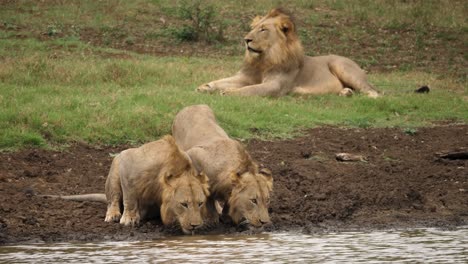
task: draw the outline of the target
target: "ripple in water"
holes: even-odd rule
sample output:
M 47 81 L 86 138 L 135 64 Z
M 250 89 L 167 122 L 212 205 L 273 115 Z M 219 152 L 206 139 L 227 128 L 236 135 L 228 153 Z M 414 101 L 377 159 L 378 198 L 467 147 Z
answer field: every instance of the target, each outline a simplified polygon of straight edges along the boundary
M 406 231 L 341 232 L 316 235 L 308 235 L 293 233 L 277 233 L 248 236 L 237 235 L 233 236 L 224 235 L 212 236 L 194 236 L 172 237 L 155 241 L 131 242 L 69 243 L 17 245 L 0 247 L 0 263 L 114 263 L 118 262 L 135 263 L 156 263 L 160 262 L 181 263 L 198 263 L 202 262 L 219 263 L 283 263 L 288 262 L 327 263 L 354 263 L 358 262 L 375 263 L 387 262 L 424 263 L 468 263 L 468 226 L 454 231 L 445 231 L 434 229 L 417 229 Z

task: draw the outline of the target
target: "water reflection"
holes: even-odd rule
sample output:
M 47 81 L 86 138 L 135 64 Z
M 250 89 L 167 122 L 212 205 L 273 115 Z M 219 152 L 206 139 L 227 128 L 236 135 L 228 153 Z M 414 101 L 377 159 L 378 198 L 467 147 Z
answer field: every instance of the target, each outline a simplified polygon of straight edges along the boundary
M 303 262 L 312 263 L 353 263 L 358 262 L 375 263 L 388 262 L 423 263 L 468 263 L 468 226 L 454 231 L 445 231 L 434 229 L 417 229 L 406 231 L 346 232 L 315 235 L 308 235 L 292 233 L 284 233 L 262 234 L 251 236 L 234 235 L 172 237 L 155 241 L 133 242 L 109 242 L 72 244 L 68 243 L 19 245 L 0 247 L 0 262 L 5 263 L 115 263 L 119 262 L 136 263 L 157 263 L 161 262 L 180 263 L 268 263 Z

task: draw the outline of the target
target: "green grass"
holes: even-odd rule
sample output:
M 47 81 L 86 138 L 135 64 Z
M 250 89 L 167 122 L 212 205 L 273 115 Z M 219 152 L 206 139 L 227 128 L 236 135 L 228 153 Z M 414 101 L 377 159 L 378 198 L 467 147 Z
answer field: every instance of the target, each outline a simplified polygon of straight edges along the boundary
M 361 95 L 346 99 L 332 95 L 315 97 L 253 98 L 228 97 L 200 94 L 193 91 L 198 84 L 234 73 L 241 64 L 241 57 L 225 58 L 221 64 L 218 58 L 156 57 L 127 53 L 128 59 L 107 58 L 99 55 L 81 56 L 80 52 L 68 51 L 67 55 L 49 59 L 46 46 L 52 43 L 30 41 L 25 47 L 27 56 L 15 56 L 15 60 L 5 60 L 0 67 L 0 106 L 2 110 L 0 114 L 0 148 L 4 149 L 31 146 L 42 146 L 83 140 L 91 143 L 108 144 L 135 143 L 153 140 L 169 132 L 173 117 L 184 106 L 203 103 L 210 105 L 214 110 L 222 126 L 234 137 L 243 138 L 259 137 L 264 138 L 290 137 L 299 133 L 302 129 L 320 125 L 341 125 L 357 127 L 376 127 L 389 126 L 412 127 L 427 125 L 436 120 L 448 120 L 464 122 L 468 119 L 468 106 L 466 102 L 467 89 L 460 89 L 457 84 L 448 80 L 438 80 L 429 74 L 400 72 L 370 75 L 371 80 L 387 94 L 376 101 Z M 433 91 L 427 95 L 414 94 L 411 90 L 428 81 L 433 84 Z M 114 50 L 94 50 L 94 54 L 112 54 L 118 52 Z M 93 50 L 92 46 L 76 45 L 75 50 Z M 8 42 L 5 46 L 16 46 Z
M 171 36 L 162 32 L 157 21 L 162 16 L 171 21 L 171 27 L 182 25 L 176 16 L 178 1 L 55 1 L 53 5 L 34 1 L 20 1 L 15 5 L 6 5 L 0 11 L 0 80 L 0 150 L 65 145 L 74 141 L 84 141 L 93 144 L 135 144 L 156 139 L 170 131 L 173 116 L 185 106 L 206 103 L 213 108 L 220 123 L 233 138 L 246 139 L 254 137 L 271 139 L 292 137 L 300 134 L 303 129 L 324 125 L 360 127 L 399 127 L 411 134 L 420 126 L 428 126 L 437 121 L 468 122 L 468 92 L 466 77 L 453 76 L 450 67 L 444 72 L 421 71 L 418 62 L 403 57 L 401 63 L 391 71 L 371 72 L 369 78 L 386 96 L 375 100 L 360 95 L 350 98 L 344 98 L 332 95 L 312 97 L 252 98 L 227 97 L 195 93 L 194 89 L 200 84 L 236 73 L 242 62 L 240 47 L 229 41 L 209 46 L 213 50 L 234 50 L 235 56 L 215 54 L 211 56 L 173 56 L 157 57 L 114 48 L 114 44 L 142 45 L 159 41 L 177 49 L 179 43 L 170 41 Z M 460 15 L 467 5 L 457 1 L 448 9 L 445 1 L 429 1 L 429 5 L 418 5 L 413 1 L 403 1 L 394 10 L 390 1 L 298 1 L 286 5 L 297 12 L 305 23 L 319 23 L 325 19 L 329 22 L 344 14 L 347 21 L 359 21 L 363 24 L 372 23 L 378 27 L 405 27 L 416 29 L 429 23 L 434 27 L 454 29 L 450 31 L 438 31 L 437 41 L 458 42 L 462 31 L 466 33 L 466 21 Z M 234 39 L 242 38 L 243 18 L 237 19 L 241 13 L 252 14 L 263 13 L 281 1 L 257 1 L 253 3 L 245 1 L 201 1 L 214 6 L 235 32 Z M 338 35 L 343 44 L 335 45 L 329 31 L 324 27 L 312 31 L 306 28 L 300 32 L 302 38 L 309 39 L 328 52 L 357 50 L 345 43 L 354 43 L 363 35 L 361 24 L 350 24 L 349 29 Z M 365 67 L 379 64 L 387 49 L 400 50 L 393 46 L 400 37 L 392 35 L 376 41 L 380 49 L 354 56 Z M 93 45 L 80 37 L 83 30 L 89 30 L 104 36 L 101 45 Z M 460 58 L 456 50 L 450 65 L 460 70 L 466 63 L 466 58 Z M 428 94 L 414 94 L 413 90 L 428 83 L 433 90 Z M 413 21 L 411 15 L 420 18 Z

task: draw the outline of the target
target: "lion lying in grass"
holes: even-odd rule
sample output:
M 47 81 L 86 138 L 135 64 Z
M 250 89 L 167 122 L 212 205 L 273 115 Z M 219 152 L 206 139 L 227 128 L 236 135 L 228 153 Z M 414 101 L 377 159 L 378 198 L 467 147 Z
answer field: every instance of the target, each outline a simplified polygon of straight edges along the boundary
M 207 212 L 205 204 L 209 191 L 207 176 L 202 173 L 198 174 L 194 168 L 189 157 L 177 147 L 172 136 L 166 136 L 159 140 L 145 144 L 138 148 L 127 149 L 114 158 L 105 185 L 105 194 L 95 194 L 60 196 L 51 196 L 69 200 L 86 201 L 96 201 L 107 202 L 106 222 L 120 221 L 122 225 L 136 225 L 146 216 L 159 214 L 164 225 L 178 224 L 184 233 L 189 234 L 203 225 Z M 123 204 L 123 214 L 121 214 L 120 204 Z
M 219 218 L 216 209 L 216 201 L 224 205 L 223 211 L 223 217 L 230 219 L 237 225 L 259 227 L 270 222 L 268 207 L 272 190 L 273 180 L 270 170 L 265 169 L 259 170 L 258 166 L 252 159 L 242 144 L 228 137 L 224 130 L 217 124 L 213 111 L 206 105 L 197 105 L 184 108 L 176 115 L 172 128 L 173 135 L 178 145 L 187 152 L 198 171 L 203 171 L 209 177 L 211 194 L 207 201 L 207 208 L 212 222 L 217 222 Z
M 256 17 L 251 24 L 252 30 L 244 37 L 246 48 L 244 64 L 238 73 L 231 77 L 210 82 L 197 87 L 198 92 L 219 92 L 224 95 L 259 96 L 282 96 L 288 94 L 310 95 L 327 94 L 351 95 L 355 90 L 375 99 L 379 94 L 367 80 L 365 72 L 353 61 L 344 57 L 333 55 L 313 57 L 305 56 L 296 31 L 296 27 L 289 15 L 279 9 L 273 9 L 264 17 Z

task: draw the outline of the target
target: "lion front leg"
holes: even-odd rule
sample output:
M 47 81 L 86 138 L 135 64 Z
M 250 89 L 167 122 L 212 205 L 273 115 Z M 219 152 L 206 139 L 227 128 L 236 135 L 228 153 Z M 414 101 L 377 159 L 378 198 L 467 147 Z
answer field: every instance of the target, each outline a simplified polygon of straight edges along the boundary
M 140 214 L 138 200 L 137 195 L 133 189 L 133 184 L 126 183 L 125 185 L 122 185 L 123 197 L 123 202 L 124 210 L 122 216 L 120 220 L 120 224 L 127 225 L 125 226 L 130 225 L 134 226 L 139 224 L 140 220 Z
M 250 85 L 239 88 L 233 88 L 227 89 L 220 94 L 224 95 L 228 95 L 251 96 L 282 96 L 288 94 L 292 89 L 295 77 L 299 71 L 296 70 L 292 72 L 282 73 L 277 73 L 271 74 L 265 78 L 264 82 L 258 84 Z
M 121 217 L 121 210 L 120 205 L 123 197 L 118 167 L 120 162 L 120 156 L 116 156 L 113 161 L 106 181 L 105 188 L 106 197 L 107 203 L 107 211 L 106 213 L 105 222 L 118 222 Z
M 286 94 L 285 92 L 281 90 L 281 86 L 280 83 L 276 82 L 266 82 L 260 84 L 252 85 L 239 88 L 232 88 L 221 91 L 221 95 L 226 95 L 247 96 L 278 96 Z
M 197 88 L 196 91 L 206 93 L 212 93 L 217 91 L 221 91 L 221 92 L 227 89 L 238 88 L 253 84 L 254 80 L 241 72 L 240 72 L 235 75 L 231 77 L 226 78 L 210 82 L 202 85 Z
M 122 224 L 126 226 L 130 225 L 134 226 L 139 224 L 140 220 L 140 214 L 136 201 L 128 201 L 126 202 L 124 198 L 124 211 L 122 216 L 120 220 L 120 224 Z

